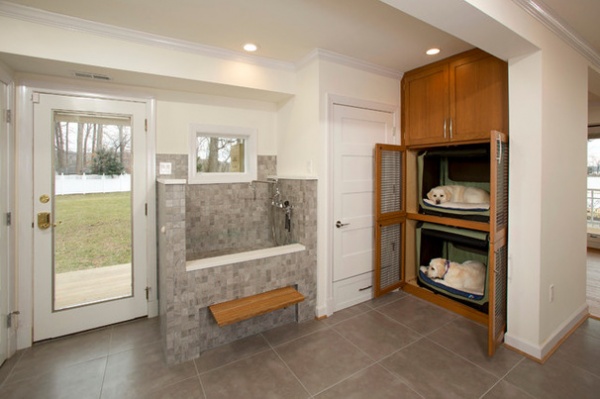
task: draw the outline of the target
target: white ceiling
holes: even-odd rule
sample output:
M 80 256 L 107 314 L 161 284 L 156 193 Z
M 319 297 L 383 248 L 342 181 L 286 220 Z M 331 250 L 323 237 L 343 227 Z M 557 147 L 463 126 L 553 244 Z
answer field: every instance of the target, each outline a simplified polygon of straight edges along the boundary
M 361 60 L 393 70 L 403 72 L 424 64 L 464 51 L 472 46 L 377 0 L 126 0 L 83 1 L 79 0 L 10 0 L 10 2 L 51 12 L 185 41 L 240 52 L 243 44 L 251 40 L 260 46 L 255 56 L 292 63 L 297 63 L 317 48 Z M 552 13 L 600 55 L 600 24 L 596 19 L 600 14 L 600 0 L 541 0 L 534 1 Z M 434 57 L 425 56 L 424 51 L 433 46 L 442 48 L 442 53 Z M 4 56 L 5 63 L 17 68 L 24 67 L 17 58 Z M 28 62 L 28 69 L 36 68 Z

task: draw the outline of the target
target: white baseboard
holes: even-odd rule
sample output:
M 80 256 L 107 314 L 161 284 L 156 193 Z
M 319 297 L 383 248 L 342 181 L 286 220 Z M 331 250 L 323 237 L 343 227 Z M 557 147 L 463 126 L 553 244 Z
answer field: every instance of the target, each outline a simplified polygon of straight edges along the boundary
M 334 301 L 332 297 L 331 297 L 327 299 L 325 304 L 316 307 L 316 317 L 319 318 L 323 317 L 327 317 L 333 314 L 334 312 Z
M 598 249 L 600 249 L 600 234 L 587 232 L 587 247 Z
M 563 338 L 567 336 L 581 321 L 588 317 L 589 313 L 587 304 L 584 304 L 569 318 L 564 322 L 541 344 L 536 344 L 518 337 L 514 336 L 508 331 L 505 335 L 505 344 L 530 356 L 535 359 L 542 361 L 554 350 Z

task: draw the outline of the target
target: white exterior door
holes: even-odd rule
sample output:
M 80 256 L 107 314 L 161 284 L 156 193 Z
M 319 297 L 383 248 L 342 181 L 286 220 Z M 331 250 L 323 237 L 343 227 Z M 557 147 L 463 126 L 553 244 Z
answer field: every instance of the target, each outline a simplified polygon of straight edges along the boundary
M 339 105 L 334 105 L 333 112 L 333 214 L 334 218 L 333 233 L 333 283 L 334 311 L 368 300 L 372 297 L 372 278 L 374 250 L 374 210 L 373 206 L 374 184 L 374 149 L 376 143 L 394 143 L 394 113 Z
M 9 244 L 9 226 L 7 222 L 8 203 L 10 194 L 9 190 L 5 189 L 8 185 L 8 170 L 10 166 L 8 146 L 8 133 L 6 115 L 6 111 L 8 107 L 7 100 L 7 85 L 0 81 L 0 112 L 2 112 L 2 116 L 0 116 L 0 185 L 3 189 L 0 192 L 0 365 L 5 361 L 8 355 L 8 341 L 9 337 L 8 330 L 7 319 L 9 311 L 8 304 L 9 299 L 8 288 L 8 275 L 9 253 L 10 249 Z
M 33 340 L 37 341 L 98 327 L 147 315 L 146 285 L 146 229 L 155 227 L 146 225 L 147 162 L 145 125 L 146 104 L 141 102 L 80 97 L 54 94 L 34 93 L 34 166 L 33 212 L 34 311 Z

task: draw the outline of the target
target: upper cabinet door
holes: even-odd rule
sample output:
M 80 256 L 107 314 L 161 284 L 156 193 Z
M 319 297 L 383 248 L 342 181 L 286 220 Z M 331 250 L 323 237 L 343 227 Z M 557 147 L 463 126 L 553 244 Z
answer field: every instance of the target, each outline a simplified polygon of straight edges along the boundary
M 448 128 L 451 141 L 465 141 L 489 138 L 489 132 L 494 130 L 507 133 L 508 129 L 508 93 L 507 64 L 501 60 L 482 52 L 478 52 L 470 56 L 455 61 L 450 64 L 450 117 L 451 124 Z
M 402 85 L 402 123 L 405 140 L 405 145 L 410 146 L 444 142 L 448 140 L 449 90 L 449 70 L 448 65 L 436 65 L 419 70 L 414 73 L 406 73 Z
M 488 142 L 490 130 L 508 132 L 508 76 L 506 63 L 478 49 L 475 49 L 406 73 L 402 82 L 402 130 L 406 146 L 411 148 L 460 143 Z

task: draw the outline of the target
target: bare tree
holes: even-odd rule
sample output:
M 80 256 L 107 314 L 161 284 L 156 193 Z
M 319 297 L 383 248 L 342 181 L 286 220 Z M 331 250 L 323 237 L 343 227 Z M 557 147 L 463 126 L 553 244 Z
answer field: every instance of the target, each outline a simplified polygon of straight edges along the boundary
M 218 156 L 219 148 L 219 138 L 215 137 L 210 137 L 209 143 L 208 162 L 208 167 L 207 172 L 217 172 L 219 164 Z
M 83 146 L 84 130 L 84 123 L 77 123 L 76 151 L 75 174 L 83 174 L 83 162 L 84 156 L 83 154 L 84 150 Z

